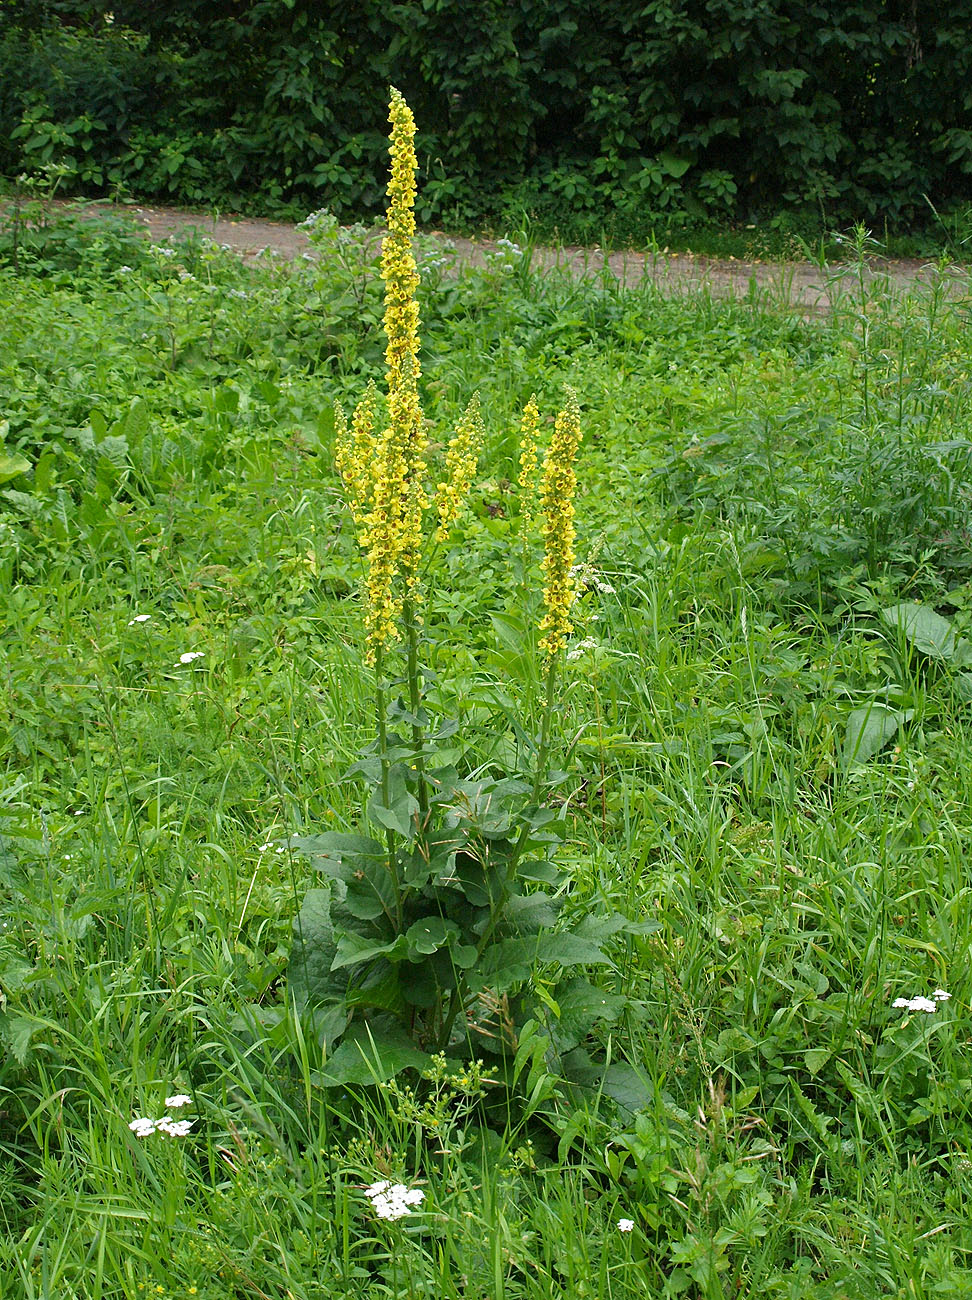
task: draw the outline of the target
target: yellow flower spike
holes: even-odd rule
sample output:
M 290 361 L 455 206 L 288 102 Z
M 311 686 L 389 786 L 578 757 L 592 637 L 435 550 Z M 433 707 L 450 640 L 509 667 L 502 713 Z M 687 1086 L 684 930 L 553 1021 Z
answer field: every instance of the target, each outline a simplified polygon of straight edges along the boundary
M 551 443 L 544 460 L 540 492 L 545 553 L 542 563 L 545 611 L 539 628 L 544 634 L 538 646 L 550 658 L 560 650 L 571 631 L 570 612 L 576 593 L 576 585 L 571 575 L 574 558 L 574 498 L 576 487 L 574 463 L 581 438 L 579 405 L 573 389 L 565 385 L 565 406 L 557 416 Z
M 363 533 L 374 490 L 375 470 L 375 458 L 377 443 L 374 433 L 374 425 L 378 395 L 374 383 L 369 383 L 365 396 L 355 408 L 349 429 L 343 409 L 339 404 L 335 406 L 335 463 L 344 485 L 347 501 L 359 533 Z
M 446 479 L 438 484 L 438 525 L 435 535 L 435 542 L 444 542 L 459 516 L 462 504 L 468 494 L 485 437 L 485 430 L 481 414 L 479 394 L 475 393 L 457 425 L 455 434 L 449 441 L 445 459 Z
M 521 495 L 521 514 L 524 524 L 529 525 L 533 516 L 533 496 L 536 472 L 538 465 L 537 442 L 540 424 L 540 417 L 535 395 L 532 395 L 523 412 L 520 428 L 520 452 L 518 482 Z
M 382 245 L 381 275 L 385 285 L 384 326 L 387 338 L 386 356 L 389 421 L 401 462 L 401 500 L 402 536 L 400 540 L 401 567 L 411 597 L 420 566 L 422 517 L 429 504 L 425 488 L 427 438 L 419 394 L 419 314 L 416 294 L 420 280 L 411 247 L 415 229 L 414 207 L 417 164 L 414 146 L 415 125 L 413 115 L 399 92 L 392 87 L 389 115 L 391 126 L 391 173 L 388 185 L 387 234 Z
M 348 441 L 349 451 L 347 470 L 341 472 L 346 485 L 349 505 L 356 522 L 361 523 L 372 500 L 375 475 L 375 458 L 377 446 L 374 429 L 378 398 L 377 388 L 370 381 L 364 397 L 354 409 Z

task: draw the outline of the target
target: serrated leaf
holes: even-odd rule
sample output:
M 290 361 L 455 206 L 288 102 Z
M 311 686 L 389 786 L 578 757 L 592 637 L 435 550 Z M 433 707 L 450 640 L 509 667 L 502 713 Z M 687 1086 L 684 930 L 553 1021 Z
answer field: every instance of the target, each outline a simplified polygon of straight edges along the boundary
M 899 711 L 877 702 L 854 710 L 848 716 L 845 733 L 843 763 L 845 770 L 855 764 L 863 764 L 881 749 L 897 733 L 902 715 Z
M 904 602 L 881 611 L 881 617 L 888 626 L 899 631 L 919 650 L 930 657 L 949 663 L 956 667 L 967 667 L 972 665 L 972 644 L 957 633 L 949 620 L 931 609 L 918 603 Z
M 24 1066 L 30 1054 L 30 1042 L 37 1026 L 36 1022 L 27 1016 L 0 1011 L 0 1038 L 19 1065 Z

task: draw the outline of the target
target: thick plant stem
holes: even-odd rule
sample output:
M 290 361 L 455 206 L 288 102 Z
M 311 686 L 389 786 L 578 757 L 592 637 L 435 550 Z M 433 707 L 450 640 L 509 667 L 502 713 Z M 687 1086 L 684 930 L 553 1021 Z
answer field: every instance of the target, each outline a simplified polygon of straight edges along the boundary
M 545 696 L 532 797 L 532 804 L 537 805 L 543 787 L 546 771 L 555 696 L 556 681 L 561 655 L 557 653 L 550 656 L 545 679 Z M 502 918 L 505 905 L 515 878 L 519 861 L 530 833 L 530 822 L 525 822 L 509 859 L 506 878 L 501 896 L 493 904 L 492 915 L 476 947 L 475 969 Z M 439 1050 L 445 1050 L 448 1046 L 456 1016 L 465 1000 L 467 985 L 464 972 L 452 991 L 438 1044 Z
M 383 670 L 383 648 L 379 645 L 376 650 L 375 661 L 375 696 L 376 718 L 381 774 L 381 798 L 383 807 L 388 807 L 390 800 L 390 762 L 388 758 L 388 747 L 386 713 L 386 700 Z M 396 840 L 394 832 L 388 827 L 386 834 L 389 868 L 394 885 L 396 907 L 400 912 L 401 894 L 396 859 Z
M 406 599 L 403 605 L 403 618 L 406 629 L 407 653 L 407 670 L 409 707 L 412 718 L 411 726 L 418 800 L 422 825 L 426 823 L 428 811 L 428 794 L 424 771 L 424 728 L 419 720 L 422 706 L 418 658 L 418 629 L 414 601 Z
M 537 760 L 532 797 L 534 803 L 538 802 L 545 777 L 555 693 L 556 678 L 560 660 L 560 654 L 552 654 L 549 659 L 545 683 L 545 698 Z

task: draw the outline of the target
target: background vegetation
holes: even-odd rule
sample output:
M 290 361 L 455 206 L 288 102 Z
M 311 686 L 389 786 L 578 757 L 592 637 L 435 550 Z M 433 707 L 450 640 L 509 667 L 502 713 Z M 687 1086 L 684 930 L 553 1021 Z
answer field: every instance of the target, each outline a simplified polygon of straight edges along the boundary
M 823 232 L 862 219 L 878 232 L 900 232 L 929 220 L 930 204 L 965 230 L 972 173 L 972 55 L 967 37 L 972 15 L 968 0 L 941 6 L 870 0 L 793 4 L 786 0 L 619 0 L 599 8 L 573 0 L 479 0 L 471 23 L 468 5 L 449 0 L 409 4 L 260 0 L 177 0 L 164 6 L 118 1 L 110 14 L 91 0 L 2 0 L 0 11 L 0 169 L 10 177 L 51 162 L 65 165 L 67 186 L 76 191 L 278 212 L 327 207 L 343 220 L 381 208 L 386 86 L 400 85 L 422 124 L 420 221 L 427 224 L 518 226 L 526 215 L 575 239 L 665 239 L 708 224 L 773 224 L 781 232 Z
M 775 299 L 720 302 L 531 269 L 529 255 L 507 246 L 483 269 L 454 274 L 439 251 L 422 254 L 423 396 L 440 440 L 478 387 L 488 431 L 485 465 L 457 540 L 442 551 L 429 588 L 440 705 L 464 723 L 452 759 L 464 771 L 500 774 L 516 767 L 538 722 L 536 557 L 525 552 L 514 492 L 518 433 L 506 420 L 532 393 L 554 410 L 566 379 L 580 394 L 584 427 L 577 523 L 587 575 L 561 719 L 564 924 L 609 907 L 634 922 L 584 974 L 617 1021 L 550 996 L 545 1032 L 626 1070 L 609 1087 L 566 1081 L 539 1038 L 523 1037 L 511 1086 L 500 1092 L 458 1063 L 381 1086 L 330 1087 L 316 1020 L 290 1001 L 294 917 L 319 875 L 287 845 L 307 829 L 359 830 L 359 784 L 346 772 L 373 726 L 356 591 L 357 550 L 333 467 L 333 407 L 382 374 L 381 287 L 368 249 L 335 237 L 319 263 L 244 265 L 207 243 L 150 248 L 122 225 L 65 222 L 7 230 L 0 246 L 0 380 L 5 393 L 0 503 L 0 1293 L 12 1297 L 501 1297 L 933 1297 L 972 1289 L 972 1126 L 969 1053 L 972 758 L 969 519 L 972 392 L 967 284 L 939 273 L 906 298 L 867 276 L 867 241 L 830 286 L 834 314 L 806 321 Z M 385 1178 L 424 1192 L 422 1206 L 397 1223 L 377 1220 L 365 1188 Z M 136 1137 L 128 1125 L 187 1093 L 189 1135 Z M 557 988 L 557 968 L 534 972 L 537 994 Z M 894 1006 L 922 995 L 934 1011 Z

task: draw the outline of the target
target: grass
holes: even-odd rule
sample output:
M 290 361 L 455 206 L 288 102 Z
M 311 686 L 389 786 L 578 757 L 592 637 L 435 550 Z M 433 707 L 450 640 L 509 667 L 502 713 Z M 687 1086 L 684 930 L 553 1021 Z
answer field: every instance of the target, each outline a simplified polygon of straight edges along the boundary
M 464 720 L 452 761 L 467 771 L 515 768 L 540 706 L 532 654 L 539 582 L 523 555 L 510 488 L 517 451 L 515 413 L 534 390 L 550 411 L 565 380 L 579 391 L 584 415 L 577 528 L 591 579 L 583 596 L 561 719 L 569 915 L 609 905 L 661 928 L 623 939 L 591 979 L 632 1001 L 621 1032 L 591 1034 L 592 1051 L 634 1064 L 649 1088 L 633 1110 L 605 1091 L 580 1093 L 525 1050 L 521 1090 L 505 1109 L 446 1079 L 339 1090 L 322 1086 L 326 1056 L 311 1013 L 296 1014 L 286 990 L 293 921 L 313 874 L 281 846 L 294 831 L 357 828 L 356 788 L 344 775 L 370 733 L 370 678 L 362 662 L 355 546 L 332 467 L 333 409 L 381 371 L 375 268 L 346 261 L 247 268 L 204 243 L 155 252 L 112 226 L 20 251 L 20 270 L 0 269 L 0 347 L 6 447 L 32 463 L 0 495 L 0 1209 L 2 1297 L 543 1297 L 919 1297 L 972 1294 L 969 976 L 972 725 L 962 660 L 930 654 L 880 612 L 908 600 L 967 630 L 972 609 L 967 530 L 972 411 L 968 306 L 935 283 L 902 297 L 844 274 L 831 318 L 806 320 L 776 300 L 719 301 L 534 270 L 512 252 L 455 280 L 431 264 L 422 300 L 427 409 L 441 438 L 478 387 L 490 441 L 460 540 L 443 555 L 428 602 L 441 706 Z M 374 1218 L 362 1188 L 384 1177 L 423 1189 L 422 1212 L 390 1224 Z M 136 1138 L 127 1125 L 180 1091 L 192 1095 L 190 1136 Z M 853 754 L 852 711 L 871 705 L 894 712 L 896 732 L 871 752 Z M 949 991 L 933 1014 L 894 1009 L 894 999 Z

